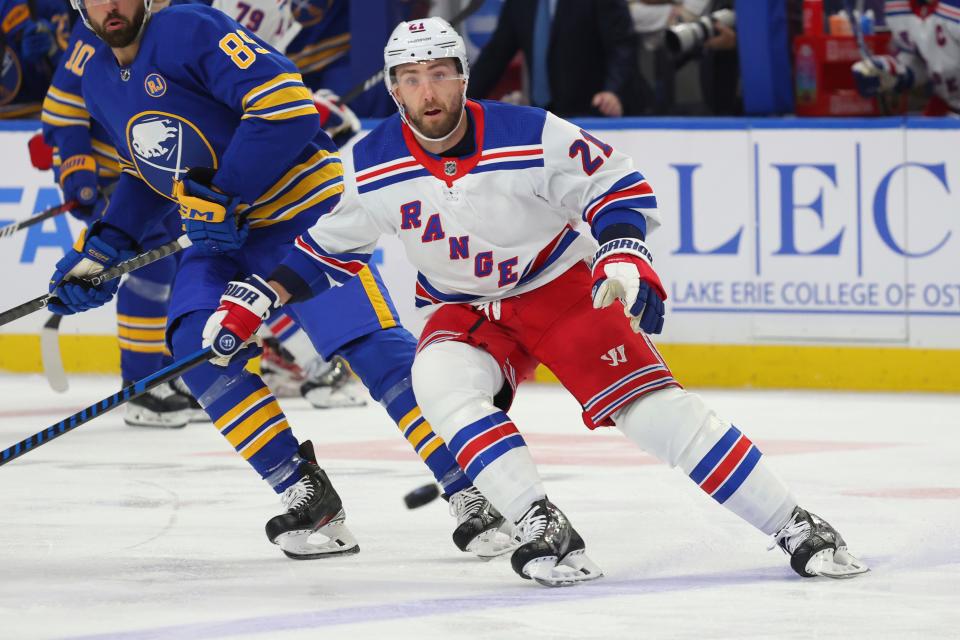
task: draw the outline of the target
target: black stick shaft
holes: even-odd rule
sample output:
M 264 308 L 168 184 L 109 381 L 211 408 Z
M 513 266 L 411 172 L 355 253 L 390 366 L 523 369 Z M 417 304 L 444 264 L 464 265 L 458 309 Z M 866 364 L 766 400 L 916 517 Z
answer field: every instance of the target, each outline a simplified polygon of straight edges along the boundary
M 0 466 L 5 464 L 46 443 L 74 429 L 100 415 L 120 406 L 152 389 L 173 379 L 196 366 L 205 362 L 214 355 L 210 347 L 206 347 L 176 362 L 100 401 L 87 407 L 63 420 L 7 448 L 0 453 Z
M 46 220 L 78 207 L 80 205 L 75 201 L 69 201 L 59 205 L 55 206 L 28 218 L 5 226 L 0 229 L 0 238 L 8 237 L 21 230 L 38 224 Z
M 189 245 L 189 241 L 185 235 L 181 237 L 116 265 L 90 278 L 83 279 L 92 286 L 98 286 L 103 283 L 116 278 L 175 253 Z M 53 295 L 48 293 L 26 302 L 0 314 L 0 326 L 4 325 L 46 307 L 49 302 L 57 298 Z

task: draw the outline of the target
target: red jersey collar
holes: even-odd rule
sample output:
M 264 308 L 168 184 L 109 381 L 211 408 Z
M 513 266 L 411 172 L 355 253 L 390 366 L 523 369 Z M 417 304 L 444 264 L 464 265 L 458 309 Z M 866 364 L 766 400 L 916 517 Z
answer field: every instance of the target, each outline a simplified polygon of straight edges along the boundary
M 480 159 L 483 150 L 484 128 L 484 111 L 480 104 L 469 99 L 465 105 L 473 119 L 475 135 L 475 150 L 473 154 L 462 158 L 446 158 L 429 153 L 422 148 L 416 139 L 415 135 L 407 124 L 401 120 L 401 127 L 404 140 L 409 151 L 416 161 L 422 165 L 430 174 L 446 183 L 447 187 L 452 187 L 453 182 L 467 174 L 476 166 Z
M 924 18 L 935 13 L 940 0 L 926 0 L 926 2 L 918 2 L 918 0 L 910 0 L 910 5 L 913 12 L 918 16 Z

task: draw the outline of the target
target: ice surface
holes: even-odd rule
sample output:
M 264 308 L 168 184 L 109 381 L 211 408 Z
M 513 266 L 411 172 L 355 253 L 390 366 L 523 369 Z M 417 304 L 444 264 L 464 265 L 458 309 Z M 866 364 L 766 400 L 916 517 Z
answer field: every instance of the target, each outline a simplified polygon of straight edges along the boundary
M 125 427 L 117 410 L 40 447 L 0 469 L 0 638 L 326 638 L 698 638 L 787 637 L 956 638 L 960 622 L 960 400 L 957 396 L 775 392 L 703 392 L 709 402 L 755 440 L 806 507 L 832 522 L 873 572 L 849 581 L 800 580 L 779 550 L 766 551 L 767 539 L 703 495 L 681 474 L 645 455 L 614 431 L 590 433 L 581 424 L 577 404 L 558 387 L 525 386 L 512 413 L 538 461 L 550 495 L 585 537 L 590 555 L 607 573 L 602 580 L 569 589 L 547 589 L 516 577 L 505 558 L 485 563 L 457 551 L 450 538 L 454 522 L 441 500 L 411 512 L 401 497 L 431 478 L 380 408 L 313 411 L 301 399 L 284 403 L 299 438 L 311 438 L 345 502 L 350 526 L 362 546 L 357 556 L 302 562 L 288 560 L 264 536 L 263 523 L 281 510 L 278 499 L 208 423 L 171 431 Z M 113 392 L 118 382 L 107 378 L 74 378 L 69 394 L 56 396 L 39 377 L 0 377 L 0 445 L 4 448 Z

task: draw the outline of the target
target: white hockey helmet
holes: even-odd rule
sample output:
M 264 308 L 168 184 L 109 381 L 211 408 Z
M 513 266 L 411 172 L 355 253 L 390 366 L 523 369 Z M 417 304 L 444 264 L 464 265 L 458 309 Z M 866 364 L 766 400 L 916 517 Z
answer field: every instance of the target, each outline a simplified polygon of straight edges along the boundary
M 458 61 L 464 80 L 468 80 L 469 72 L 466 49 L 463 39 L 447 21 L 438 17 L 431 17 L 420 20 L 401 22 L 393 31 L 384 50 L 384 81 L 389 93 L 392 89 L 392 70 L 402 64 L 448 58 L 454 58 Z
M 87 3 L 93 6 L 105 4 L 110 0 L 70 0 L 71 5 L 80 15 L 85 25 L 92 30 L 92 28 L 86 8 Z M 152 12 L 153 0 L 143 0 L 145 12 L 143 22 L 137 35 L 137 41 L 142 36 L 142 32 L 150 18 Z M 166 6 L 170 3 L 168 1 L 162 8 Z

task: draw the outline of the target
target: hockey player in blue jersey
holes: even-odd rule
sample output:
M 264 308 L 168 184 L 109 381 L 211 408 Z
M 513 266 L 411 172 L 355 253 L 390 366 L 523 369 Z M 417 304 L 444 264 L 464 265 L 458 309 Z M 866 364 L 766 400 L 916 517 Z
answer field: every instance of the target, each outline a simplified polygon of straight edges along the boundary
M 70 213 L 89 226 L 99 219 L 108 203 L 108 195 L 120 176 L 119 157 L 107 131 L 96 121 L 91 119 L 81 95 L 81 80 L 87 63 L 102 43 L 91 31 L 78 21 L 43 102 L 42 119 L 44 140 L 53 147 L 54 172 L 66 201 L 73 200 L 82 205 Z M 126 383 L 146 377 L 169 362 L 164 338 L 167 307 L 176 266 L 176 257 L 170 256 L 126 276 L 118 290 L 117 317 L 121 375 Z M 206 420 L 206 415 L 185 388 L 169 382 L 127 403 L 124 420 L 128 425 L 171 428 L 183 427 L 192 419 Z M 166 229 L 160 228 L 146 235 L 141 242 L 148 249 L 172 240 Z M 51 310 L 64 313 L 70 310 L 53 304 Z
M 194 244 L 182 255 L 168 311 L 167 342 L 176 358 L 200 349 L 203 326 L 217 308 L 220 294 L 229 282 L 273 266 L 292 249 L 293 240 L 333 206 L 343 189 L 341 161 L 331 140 L 321 131 L 314 102 L 291 62 L 217 10 L 201 5 L 174 6 L 150 18 L 151 0 L 73 0 L 85 22 L 106 44 L 87 62 L 81 92 L 91 117 L 104 125 L 118 152 L 122 174 L 106 211 L 72 252 L 59 261 L 50 286 L 69 311 L 81 311 L 104 304 L 116 292 L 116 281 L 92 288 L 75 281 L 113 265 L 134 252 L 147 232 L 170 221 L 170 203 L 178 204 L 181 222 Z M 368 268 L 352 284 L 289 307 L 322 355 L 344 357 L 440 482 L 458 520 L 453 539 L 462 550 L 499 551 L 496 530 L 503 520 L 464 475 L 442 441 L 423 418 L 411 388 L 410 371 L 416 341 L 400 324 L 376 269 Z M 281 497 L 288 511 L 267 522 L 267 536 L 291 558 L 306 559 L 356 552 L 359 547 L 346 526 L 340 497 L 316 461 L 312 443 L 296 440 L 281 408 L 260 377 L 245 371 L 241 361 L 221 367 L 208 362 L 183 376 L 223 436 Z

